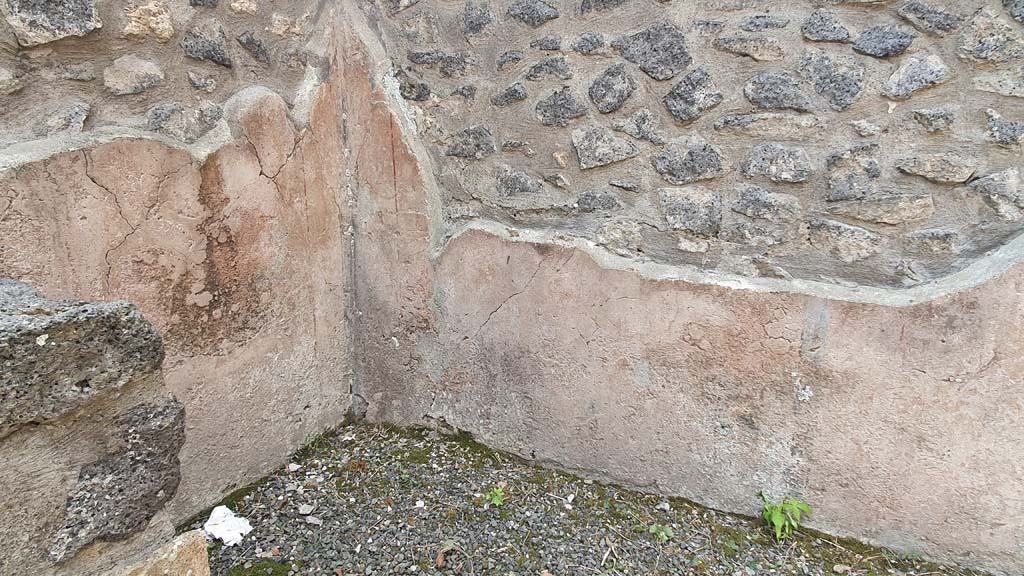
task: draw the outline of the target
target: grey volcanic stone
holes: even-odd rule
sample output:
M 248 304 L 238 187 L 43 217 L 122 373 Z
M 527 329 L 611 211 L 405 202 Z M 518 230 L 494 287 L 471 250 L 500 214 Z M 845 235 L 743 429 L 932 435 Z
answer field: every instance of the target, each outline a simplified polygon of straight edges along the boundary
M 534 40 L 530 42 L 529 47 L 544 51 L 557 51 L 561 50 L 562 42 L 562 38 L 560 35 L 550 34 Z
M 394 15 L 417 4 L 419 0 L 383 0 L 383 4 L 389 15 Z
M 818 219 L 809 223 L 808 229 L 809 233 L 808 240 L 815 247 L 829 253 L 843 262 L 851 263 L 868 258 L 880 250 L 882 243 L 881 237 L 863 228 L 832 220 Z
M 760 31 L 785 28 L 791 21 L 787 18 L 775 16 L 767 14 L 759 14 L 745 18 L 739 25 L 740 29 L 749 32 L 756 32 Z
M 197 107 L 186 107 L 176 102 L 158 104 L 147 112 L 147 128 L 187 143 L 193 143 L 214 128 L 223 115 L 222 107 L 212 102 L 204 101 Z
M 764 176 L 775 182 L 784 182 L 793 183 L 806 181 L 810 176 L 812 172 L 810 160 L 806 152 L 801 148 L 788 147 L 777 144 L 765 143 L 757 146 L 742 169 L 745 176 Z
M 194 7 L 216 7 L 219 0 L 190 0 L 190 5 Z
M 758 222 L 738 221 L 727 224 L 723 227 L 719 235 L 721 239 L 730 242 L 753 246 L 765 247 L 780 244 L 786 239 L 787 233 L 786 227 L 770 223 Z
M 581 169 L 588 169 L 606 165 L 635 157 L 639 152 L 637 148 L 632 142 L 614 135 L 611 130 L 603 127 L 591 126 L 574 130 L 571 137 L 574 146 L 577 152 Z
M 917 36 L 912 30 L 896 25 L 884 25 L 870 28 L 864 31 L 853 44 L 853 50 L 859 53 L 878 58 L 886 58 L 902 54 L 912 43 Z
M 785 57 L 785 53 L 778 39 L 772 37 L 756 36 L 730 36 L 717 38 L 712 43 L 713 47 L 721 51 L 737 55 L 749 57 L 756 61 L 779 61 Z
M 726 23 L 722 21 L 712 20 L 697 20 L 692 25 L 691 30 L 702 36 L 713 36 L 718 34 L 725 30 L 726 26 Z
M 75 301 L 50 301 L 27 285 L 9 280 L 0 280 L 0 420 L 0 439 L 24 424 L 46 422 L 77 409 L 96 396 L 119 389 L 129 383 L 157 372 L 164 357 L 162 341 L 153 327 L 133 305 L 123 302 L 93 304 Z
M 856 102 L 864 89 L 865 79 L 865 70 L 864 66 L 851 57 L 833 57 L 822 51 L 810 49 L 802 59 L 799 66 L 800 73 L 811 82 L 816 92 L 826 98 L 831 106 L 838 110 L 844 110 Z
M 882 173 L 881 165 L 879 161 L 880 151 L 880 146 L 874 143 L 860 145 L 831 155 L 826 159 L 826 166 L 829 172 L 827 201 L 832 202 L 864 198 L 877 193 L 876 181 L 881 177 Z
M 709 109 L 713 108 L 722 102 L 724 97 L 705 68 L 697 68 L 686 75 L 676 84 L 663 100 L 668 111 L 679 121 L 686 122 L 693 120 Z
M 577 206 L 581 212 L 589 213 L 601 211 L 609 211 L 614 210 L 620 207 L 620 203 L 617 197 L 613 194 L 606 192 L 587 191 L 580 195 L 577 200 Z
M 564 56 L 551 56 L 544 58 L 532 66 L 527 73 L 525 79 L 532 81 L 537 81 L 547 77 L 555 77 L 564 80 L 572 79 L 574 75 L 568 62 Z
M 592 11 L 603 11 L 618 7 L 626 3 L 629 0 L 582 0 L 581 5 L 581 14 L 586 14 Z
M 41 119 L 34 124 L 32 130 L 33 135 L 37 137 L 44 137 L 62 133 L 80 133 L 91 109 L 90 105 L 80 100 L 76 100 L 69 103 L 64 107 L 46 117 Z
M 450 96 L 458 96 L 463 98 L 467 100 L 471 100 L 475 98 L 477 91 L 477 87 L 470 85 L 462 85 L 455 88 L 450 94 Z
M 104 85 L 113 95 L 120 95 L 137 94 L 160 84 L 164 81 L 164 73 L 156 63 L 143 60 L 131 55 L 124 55 L 117 59 L 103 71 Z
M 625 71 L 625 64 L 619 63 L 608 68 L 591 84 L 588 93 L 591 100 L 602 114 L 616 111 L 621 108 L 626 101 L 638 87 L 636 80 Z
M 217 20 L 209 20 L 188 30 L 182 40 L 181 45 L 186 56 L 196 59 L 210 61 L 225 67 L 232 67 L 233 63 L 228 51 L 226 34 L 222 25 Z
M 501 53 L 497 61 L 497 70 L 500 71 L 523 60 L 524 56 L 523 52 L 518 50 L 512 50 Z
M 716 131 L 721 131 L 747 137 L 782 139 L 802 139 L 820 134 L 827 128 L 827 122 L 821 118 L 813 115 L 772 112 L 763 112 L 750 114 L 736 114 L 726 115 L 716 120 L 713 126 Z
M 693 135 L 685 139 L 679 138 L 672 141 L 660 152 L 652 156 L 652 164 L 657 172 L 667 181 L 674 184 L 685 184 L 715 178 L 725 173 L 726 168 L 725 159 L 721 152 L 698 135 Z
M 265 64 L 270 62 L 270 53 L 267 44 L 262 40 L 257 37 L 250 31 L 245 31 L 237 37 L 238 43 L 251 54 L 254 59 Z
M 731 207 L 733 211 L 751 218 L 785 222 L 795 220 L 799 215 L 801 210 L 798 198 L 790 194 L 774 193 L 756 186 L 745 186 L 741 190 L 738 198 Z
M 425 101 L 430 98 L 431 92 L 429 85 L 403 70 L 396 71 L 396 77 L 399 81 L 399 93 L 404 99 L 412 101 Z
M 648 141 L 656 145 L 661 145 L 666 143 L 664 136 L 659 132 L 660 124 L 658 117 L 647 108 L 641 108 L 626 119 L 618 121 L 614 126 L 615 130 L 625 133 L 635 138 Z
M 661 22 L 635 34 L 618 39 L 612 43 L 612 47 L 619 51 L 623 58 L 639 66 L 642 71 L 656 80 L 667 80 L 687 68 L 693 60 L 685 46 L 685 36 L 679 28 L 669 22 Z
M 543 184 L 538 180 L 526 173 L 512 168 L 508 166 L 500 166 L 496 179 L 496 191 L 499 197 L 505 198 L 539 193 L 543 188 Z
M 1008 13 L 1016 20 L 1024 24 L 1024 0 L 1002 0 L 1002 4 Z
M 811 41 L 847 43 L 852 41 L 852 34 L 841 22 L 835 12 L 819 9 L 814 11 L 802 25 L 801 30 L 803 37 Z
M 123 447 L 95 463 L 82 468 L 65 504 L 65 521 L 57 531 L 49 551 L 49 558 L 56 562 L 64 561 L 92 542 L 123 540 L 145 528 L 148 522 L 174 495 L 180 480 L 179 452 L 185 437 L 184 410 L 179 402 L 172 400 L 160 405 L 145 404 L 134 407 L 117 420 Z
M 915 92 L 948 81 L 952 72 L 939 55 L 925 52 L 918 52 L 907 57 L 900 66 L 883 85 L 882 92 L 885 96 L 899 100 L 907 99 Z
M 573 43 L 572 50 L 583 55 L 589 55 L 602 54 L 607 51 L 607 42 L 602 34 L 595 32 L 585 32 Z
M 951 109 L 943 108 L 936 108 L 932 109 L 919 109 L 913 111 L 913 118 L 920 124 L 925 127 L 927 131 L 932 133 L 949 129 L 952 125 L 955 119 L 955 114 Z
M 1017 147 L 1024 139 L 1024 122 L 1014 122 L 1006 120 L 995 110 L 989 109 L 985 111 L 988 119 L 989 137 L 999 145 L 1005 147 Z
M 1024 55 L 1024 39 L 1012 24 L 989 8 L 985 7 L 976 12 L 961 32 L 957 44 L 958 54 L 961 58 L 977 61 L 998 63 L 1007 62 L 1019 59 Z
M 671 229 L 688 232 L 701 237 L 712 237 L 718 234 L 722 217 L 722 200 L 721 195 L 701 186 L 690 186 L 679 188 L 659 188 L 658 193 L 661 209 Z
M 921 31 L 941 36 L 958 29 L 963 23 L 963 17 L 919 0 L 909 0 L 898 7 L 897 13 L 916 28 Z
M 571 88 L 565 87 L 538 101 L 535 109 L 538 117 L 544 126 L 566 126 L 570 120 L 585 115 L 587 111 L 587 107 L 585 103 L 575 96 Z
M 525 100 L 528 96 L 527 90 L 522 82 L 516 82 L 495 95 L 491 99 L 492 104 L 496 106 L 503 107 L 508 106 L 514 103 Z
M 467 128 L 455 134 L 446 151 L 446 155 L 467 159 L 477 160 L 496 153 L 495 141 L 492 134 L 487 127 L 478 125 Z
M 935 183 L 960 183 L 968 181 L 976 170 L 978 165 L 977 160 L 953 152 L 926 154 L 898 159 L 894 165 L 903 173 L 920 176 Z
M 547 22 L 560 16 L 558 9 L 541 0 L 519 0 L 507 10 L 508 15 L 531 27 L 536 28 L 541 26 Z
M 750 79 L 744 86 L 744 94 L 747 99 L 758 108 L 773 110 L 789 109 L 807 113 L 813 108 L 809 97 L 805 95 L 803 86 L 798 78 L 788 72 L 772 70 L 759 73 Z
M 494 15 L 489 4 L 485 3 L 477 4 L 471 0 L 467 0 L 463 13 L 462 31 L 467 36 L 472 36 L 480 34 L 490 25 L 494 22 Z
M 13 30 L 19 45 L 27 47 L 34 46 L 73 36 L 83 36 L 102 26 L 95 0 L 0 0 L 0 9 Z
M 1013 168 L 985 176 L 970 183 L 967 188 L 972 192 L 982 195 L 984 201 L 1002 218 L 1006 220 L 1019 220 L 1024 212 L 1024 188 L 1018 168 Z
M 199 73 L 190 70 L 187 74 L 188 79 L 190 84 L 194 89 L 209 93 L 211 93 L 217 88 L 217 81 L 212 77 L 203 75 Z
M 433 66 L 437 66 L 442 75 L 446 77 L 453 77 L 462 76 L 466 71 L 471 61 L 471 56 L 463 52 L 448 52 L 437 50 L 431 50 L 429 51 L 413 51 L 408 54 L 409 61 L 416 65 Z

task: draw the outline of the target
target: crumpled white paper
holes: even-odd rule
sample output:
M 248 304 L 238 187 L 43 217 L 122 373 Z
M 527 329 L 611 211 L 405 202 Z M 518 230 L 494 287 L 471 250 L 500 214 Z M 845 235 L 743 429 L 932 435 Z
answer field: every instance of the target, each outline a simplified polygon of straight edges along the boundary
M 217 506 L 212 511 L 210 517 L 203 526 L 203 531 L 209 538 L 222 540 L 225 546 L 229 547 L 241 542 L 244 536 L 252 530 L 252 526 L 246 518 L 237 516 L 226 506 Z

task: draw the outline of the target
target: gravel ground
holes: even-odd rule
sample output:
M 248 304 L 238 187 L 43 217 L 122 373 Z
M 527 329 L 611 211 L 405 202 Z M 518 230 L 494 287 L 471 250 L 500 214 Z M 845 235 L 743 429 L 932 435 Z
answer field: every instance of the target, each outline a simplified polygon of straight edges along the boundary
M 330 576 L 419 574 L 436 575 L 559 576 L 578 575 L 791 575 L 907 576 L 974 575 L 979 573 L 958 567 L 940 566 L 865 545 L 802 532 L 778 545 L 760 521 L 709 510 L 682 500 L 643 494 L 536 467 L 481 446 L 465 436 L 444 436 L 435 432 L 355 424 L 318 438 L 294 456 L 291 464 L 255 486 L 234 493 L 223 503 L 250 520 L 254 529 L 241 544 L 232 547 L 210 544 L 212 574 L 233 576 L 256 575 L 322 574 Z M 498 487 L 503 494 L 501 505 L 495 505 Z M 183 528 L 200 527 L 201 519 Z

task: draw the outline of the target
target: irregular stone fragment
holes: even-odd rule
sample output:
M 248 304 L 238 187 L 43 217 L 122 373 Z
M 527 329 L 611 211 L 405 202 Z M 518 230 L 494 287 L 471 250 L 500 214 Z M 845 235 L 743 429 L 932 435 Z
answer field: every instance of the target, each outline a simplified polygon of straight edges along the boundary
M 162 341 L 154 328 L 133 305 L 123 302 L 95 304 L 69 300 L 49 301 L 29 285 L 0 278 L 0 384 L 3 400 L 0 404 L 0 439 L 26 424 L 47 422 L 78 409 L 98 395 L 112 392 L 158 371 L 164 356 Z
M 214 128 L 223 115 L 221 107 L 214 103 L 207 101 L 202 101 L 198 107 L 186 107 L 176 102 L 158 104 L 147 112 L 147 128 L 187 143 L 192 143 Z
M 805 95 L 803 86 L 797 78 L 788 72 L 782 71 L 764 71 L 751 78 L 744 86 L 744 95 L 752 104 L 759 108 L 771 110 L 778 110 L 789 109 L 801 112 L 808 112 L 813 108 L 810 98 Z
M 652 157 L 652 164 L 657 172 L 668 182 L 679 185 L 715 178 L 725 173 L 726 169 L 725 159 L 720 151 L 695 133 L 686 139 L 680 138 L 671 141 L 663 150 Z
M 861 119 L 848 122 L 859 136 L 866 137 L 876 136 L 882 132 L 882 127 L 879 126 L 865 119 Z
M 1003 6 L 1012 17 L 1019 22 L 1024 23 L 1024 0 L 1002 0 Z
M 973 87 L 978 90 L 999 94 L 1005 96 L 1024 98 L 1024 67 L 1012 70 L 1001 70 L 988 74 L 977 74 L 973 75 Z
M 487 127 L 477 125 L 465 129 L 455 134 L 446 151 L 446 155 L 473 160 L 478 160 L 495 153 L 496 149 L 493 135 Z
M 182 40 L 181 45 L 186 56 L 200 60 L 206 60 L 229 68 L 234 64 L 228 52 L 226 33 L 222 25 L 217 20 L 208 20 L 199 25 L 188 30 Z
M 679 28 L 668 22 L 660 22 L 638 33 L 615 40 L 612 45 L 626 60 L 637 65 L 649 76 L 657 80 L 667 80 L 687 68 L 693 60 L 685 46 L 685 36 Z
M 544 58 L 530 68 L 525 77 L 529 81 L 537 81 L 547 77 L 555 77 L 564 80 L 572 79 L 574 75 L 568 62 L 564 56 L 553 56 Z
M 873 143 L 859 145 L 830 155 L 825 162 L 829 172 L 827 201 L 832 202 L 859 199 L 875 195 L 878 191 L 875 183 L 882 175 L 881 165 L 879 161 L 880 151 L 880 145 Z
M 764 176 L 775 182 L 786 182 L 793 183 L 806 181 L 810 176 L 812 172 L 810 160 L 805 150 L 801 148 L 788 147 L 777 144 L 760 144 L 753 151 L 743 168 L 743 174 L 747 176 Z
M 587 111 L 587 107 L 585 103 L 575 96 L 570 87 L 565 87 L 538 101 L 535 109 L 538 117 L 544 126 L 566 126 L 570 120 L 585 115 Z
M 760 219 L 778 222 L 787 222 L 796 219 L 800 213 L 800 203 L 797 197 L 789 194 L 771 192 L 763 188 L 755 186 L 746 186 L 741 189 L 738 199 L 730 206 L 733 211 L 754 219 Z
M 112 94 L 117 95 L 137 94 L 162 83 L 165 75 L 157 64 L 137 58 L 133 55 L 126 55 L 118 58 L 103 71 L 104 85 Z
M 639 151 L 632 142 L 614 135 L 611 130 L 601 127 L 592 126 L 578 128 L 573 131 L 571 138 L 577 153 L 581 169 L 588 169 L 613 163 L 637 156 Z
M 561 15 L 558 9 L 548 4 L 542 0 L 519 0 L 507 10 L 508 15 L 533 28 L 537 28 L 549 21 L 557 18 Z
M 628 191 L 632 192 L 636 192 L 640 188 L 638 184 L 632 181 L 618 180 L 610 180 L 608 185 Z
M 809 223 L 808 229 L 809 233 L 808 240 L 812 246 L 829 253 L 843 262 L 850 263 L 862 260 L 875 254 L 880 250 L 882 243 L 882 238 L 866 229 L 836 221 L 824 219 L 818 219 Z
M 713 237 L 718 234 L 722 218 L 722 200 L 721 195 L 702 186 L 689 186 L 677 188 L 664 188 L 657 190 L 662 212 L 670 228 L 674 230 L 688 232 L 701 237 Z
M 0 67 L 0 95 L 10 95 L 20 90 L 24 87 L 20 80 L 7 68 Z
M 84 123 L 90 112 L 90 105 L 82 101 L 75 101 L 35 123 L 32 129 L 33 136 L 40 137 L 46 137 L 61 133 L 81 133 Z
M 254 59 L 265 64 L 270 62 L 270 53 L 267 44 L 262 40 L 258 38 L 250 31 L 245 31 L 237 37 L 238 43 L 251 54 Z
M 499 168 L 496 180 L 496 191 L 498 196 L 505 198 L 525 195 L 536 194 L 542 191 L 543 185 L 540 181 L 532 177 L 526 173 L 504 165 Z
M 680 80 L 665 97 L 663 101 L 669 112 L 679 121 L 686 122 L 693 120 L 709 109 L 713 108 L 722 102 L 724 97 L 710 76 L 704 68 L 697 68 L 689 73 Z
M 739 25 L 740 29 L 749 32 L 756 32 L 760 31 L 785 28 L 791 21 L 787 18 L 775 16 L 767 14 L 758 14 L 745 18 Z
M 807 80 L 811 82 L 816 92 L 826 98 L 830 105 L 837 110 L 844 110 L 856 102 L 863 90 L 865 81 L 865 70 L 864 66 L 852 58 L 842 57 L 833 57 L 822 51 L 809 49 L 801 61 L 799 67 L 799 71 Z
M 915 231 L 908 233 L 905 237 L 913 249 L 920 251 L 924 251 L 935 253 L 957 254 L 960 250 L 960 238 L 958 233 L 953 230 L 939 229 L 925 229 Z
M 913 111 L 913 118 L 929 132 L 932 133 L 947 130 L 951 127 L 955 119 L 955 114 L 952 110 L 945 108 L 935 108 L 931 109 L 919 109 Z
M 988 118 L 988 136 L 999 145 L 1005 147 L 1015 147 L 1024 142 L 1024 122 L 1014 122 L 1006 120 L 995 110 L 989 109 L 985 111 Z
M 832 204 L 829 208 L 830 213 L 869 222 L 896 225 L 930 218 L 934 212 L 933 200 L 931 194 L 880 194 L 867 198 Z
M 153 0 L 146 4 L 131 9 L 126 12 L 127 21 L 123 31 L 124 37 L 140 39 L 150 35 L 154 37 L 160 42 L 166 42 L 174 36 L 175 32 L 169 10 L 160 2 Z
M 267 29 L 271 33 L 279 37 L 296 36 L 300 36 L 304 33 L 302 22 L 283 14 L 274 12 L 271 16 L 271 22 Z
M 425 101 L 429 99 L 431 95 L 431 91 L 428 84 L 402 70 L 396 71 L 396 77 L 399 81 L 399 92 L 403 99 L 414 101 Z
M 383 4 L 389 15 L 394 15 L 417 4 L 419 0 L 383 0 Z
M 467 100 L 471 100 L 475 98 L 477 90 L 475 86 L 467 85 L 463 85 L 455 88 L 449 95 L 452 96 L 458 96 L 463 98 Z
M 718 34 L 725 30 L 726 23 L 722 21 L 712 20 L 698 20 L 693 23 L 691 30 L 702 36 L 713 36 Z
M 660 124 L 658 117 L 648 109 L 642 108 L 632 114 L 629 118 L 619 121 L 614 125 L 614 129 L 625 133 L 635 138 L 648 141 L 656 145 L 660 145 L 665 144 L 666 140 L 659 130 Z
M 462 76 L 466 71 L 471 62 L 471 55 L 461 52 L 446 52 L 438 50 L 431 50 L 429 51 L 413 51 L 408 54 L 409 61 L 416 65 L 437 66 L 443 77 L 453 77 Z
M 603 35 L 595 32 L 585 32 L 573 43 L 572 50 L 583 55 L 590 55 L 603 54 L 607 52 L 607 44 Z
M 506 88 L 492 97 L 491 101 L 494 106 L 505 107 L 517 102 L 525 100 L 528 96 L 524 83 L 517 82 Z
M 1024 214 L 1024 183 L 1017 168 L 1012 168 L 985 176 L 970 183 L 967 188 L 973 192 L 982 195 L 984 201 L 997 213 L 1000 218 L 1013 221 L 1021 219 Z
M 977 161 L 957 153 L 936 153 L 898 159 L 895 164 L 900 171 L 907 174 L 920 176 L 935 183 L 958 183 L 965 182 L 973 175 L 977 168 Z
M 219 0 L 190 0 L 190 5 L 194 7 L 216 7 Z
M 763 137 L 781 139 L 801 138 L 820 135 L 827 125 L 825 121 L 817 116 L 768 112 L 762 113 L 727 115 L 716 121 L 714 125 L 715 130 L 733 134 L 751 137 Z
M 908 0 L 897 9 L 897 13 L 920 31 L 941 36 L 958 29 L 963 24 L 963 17 L 919 0 Z
M 609 211 L 614 210 L 620 207 L 620 203 L 614 194 L 603 192 L 587 191 L 579 196 L 576 203 L 578 208 L 581 212 L 590 213 L 600 211 Z
M 591 100 L 601 113 L 609 113 L 620 109 L 626 101 L 638 87 L 637 81 L 625 71 L 625 64 L 619 63 L 608 68 L 591 84 L 588 93 Z
M 73 36 L 81 37 L 103 26 L 94 0 L 3 0 L 0 4 L 0 10 L 13 30 L 19 45 L 25 47 L 34 46 Z
M 559 173 L 544 176 L 544 180 L 560 188 L 564 189 L 568 189 L 570 185 L 569 181 L 563 174 Z
M 215 79 L 211 77 L 202 75 L 193 71 L 187 71 L 187 77 L 191 86 L 196 89 L 204 92 L 211 93 L 216 89 L 217 83 Z
M 963 59 L 985 62 L 1001 63 L 1019 59 L 1024 55 L 1024 39 L 1012 24 L 989 8 L 985 7 L 977 11 L 960 33 L 957 46 L 958 54 Z
M 719 236 L 724 241 L 753 246 L 767 247 L 779 244 L 786 240 L 787 232 L 785 227 L 770 223 L 738 221 L 727 224 L 722 228 Z
M 231 11 L 238 14 L 244 14 L 255 15 L 259 13 L 258 6 L 254 0 L 234 0 L 228 5 Z
M 47 79 L 59 79 L 75 81 L 88 82 L 96 79 L 95 67 L 92 62 L 71 63 L 58 63 L 45 73 Z
M 731 36 L 716 38 L 712 43 L 713 47 L 721 51 L 737 55 L 749 57 L 756 61 L 779 61 L 785 57 L 785 53 L 777 38 L 768 37 Z
M 180 463 L 177 457 L 185 437 L 184 409 L 176 400 L 160 405 L 144 404 L 133 408 L 118 420 L 123 448 L 97 462 L 82 468 L 65 504 L 64 524 L 58 528 L 49 551 L 49 558 L 55 562 L 66 561 L 91 542 L 123 540 L 145 528 L 148 522 L 176 492 L 180 479 Z
M 900 66 L 883 85 L 882 91 L 884 95 L 892 99 L 903 100 L 909 98 L 914 92 L 946 82 L 950 77 L 951 73 L 949 68 L 937 53 L 919 52 L 907 57 Z
M 547 35 L 530 42 L 530 47 L 533 48 L 544 51 L 557 51 L 561 50 L 562 42 L 562 36 L 552 34 L 551 35 Z
M 840 21 L 835 12 L 819 9 L 814 11 L 802 25 L 801 30 L 803 37 L 811 41 L 847 43 L 852 41 L 852 34 Z
M 628 0 L 582 0 L 581 7 L 581 14 L 586 14 L 592 11 L 605 11 L 625 4 Z
M 634 221 L 619 221 L 607 222 L 596 232 L 597 242 L 616 254 L 631 256 L 636 254 L 643 243 L 642 229 L 640 224 Z
M 491 25 L 494 21 L 494 15 L 489 4 L 485 3 L 477 4 L 471 0 L 468 0 L 463 11 L 462 32 L 467 36 L 474 36 L 483 33 L 487 27 Z
M 853 44 L 853 51 L 877 58 L 886 58 L 902 54 L 918 36 L 916 32 L 897 25 L 883 25 L 873 27 L 864 31 Z
M 497 61 L 497 70 L 501 71 L 508 67 L 513 65 L 523 60 L 524 56 L 523 52 L 516 50 L 502 52 Z

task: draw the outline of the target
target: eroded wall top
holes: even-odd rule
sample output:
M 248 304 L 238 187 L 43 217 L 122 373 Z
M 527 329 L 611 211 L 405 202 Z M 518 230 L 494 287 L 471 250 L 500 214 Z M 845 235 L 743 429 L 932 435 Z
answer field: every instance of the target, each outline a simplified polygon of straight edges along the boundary
M 395 0 L 367 6 L 393 59 L 395 76 L 431 152 L 449 225 L 484 220 L 584 237 L 624 256 L 746 275 L 897 287 L 918 285 L 962 269 L 1018 235 L 1024 199 L 1019 170 L 1024 123 L 1019 104 L 1024 94 L 1024 5 L 1013 0 L 953 2 L 938 0 L 838 0 L 811 2 L 760 0 L 655 1 L 651 0 L 527 0 L 450 2 Z

